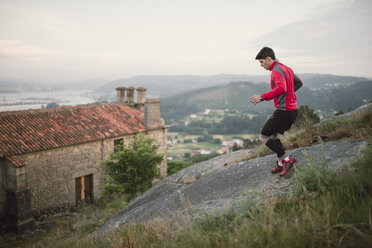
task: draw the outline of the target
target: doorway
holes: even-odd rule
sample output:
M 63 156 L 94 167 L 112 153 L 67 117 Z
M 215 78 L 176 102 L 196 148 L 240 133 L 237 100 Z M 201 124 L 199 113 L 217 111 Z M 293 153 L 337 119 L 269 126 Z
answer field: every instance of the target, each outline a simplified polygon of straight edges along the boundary
M 83 176 L 75 179 L 76 187 L 76 206 L 83 203 L 88 203 L 93 201 L 93 174 L 91 174 L 89 175 Z

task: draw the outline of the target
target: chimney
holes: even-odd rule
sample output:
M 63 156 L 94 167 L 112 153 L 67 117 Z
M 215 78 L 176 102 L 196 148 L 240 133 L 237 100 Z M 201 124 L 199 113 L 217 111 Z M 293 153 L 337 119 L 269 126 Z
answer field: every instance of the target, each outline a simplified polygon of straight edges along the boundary
M 160 103 L 158 98 L 150 98 L 152 99 L 147 99 L 144 105 L 144 125 L 151 129 L 154 128 L 156 128 L 164 125 L 163 121 L 160 116 Z
M 144 112 L 144 107 L 146 99 L 146 88 L 142 87 L 139 87 L 136 89 L 137 93 L 137 102 L 135 107 L 137 107 L 135 108 L 141 111 Z
M 129 87 L 125 89 L 127 90 L 127 96 L 128 104 L 134 104 L 134 89 L 135 91 L 134 87 Z
M 125 103 L 125 89 L 127 88 L 123 87 L 118 87 L 116 88 L 117 94 L 117 102 Z

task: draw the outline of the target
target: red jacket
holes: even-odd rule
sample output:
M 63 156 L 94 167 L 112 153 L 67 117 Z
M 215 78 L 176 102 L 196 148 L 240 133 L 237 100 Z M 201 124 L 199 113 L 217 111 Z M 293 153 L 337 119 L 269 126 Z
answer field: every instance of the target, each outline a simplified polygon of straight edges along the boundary
M 269 70 L 272 71 L 271 76 L 271 86 L 272 90 L 261 95 L 263 100 L 269 100 L 274 99 L 274 103 L 275 107 L 279 110 L 283 110 L 288 111 L 297 109 L 297 101 L 295 91 L 299 89 L 303 84 L 301 80 L 296 76 L 291 68 L 284 65 L 276 61 L 270 66 Z

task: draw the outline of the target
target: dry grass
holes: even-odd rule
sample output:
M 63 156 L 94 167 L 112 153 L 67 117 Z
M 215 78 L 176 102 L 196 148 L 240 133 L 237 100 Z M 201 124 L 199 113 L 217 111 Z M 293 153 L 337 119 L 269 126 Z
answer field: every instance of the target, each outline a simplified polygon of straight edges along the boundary
M 101 226 L 109 219 L 124 208 L 127 204 L 123 196 L 119 196 L 110 198 L 104 197 L 93 204 L 82 206 L 73 213 L 61 214 L 54 216 L 50 216 L 46 223 L 48 223 L 46 227 L 40 227 L 39 231 L 20 236 L 13 234 L 7 234 L 0 237 L 0 247 L 3 248 L 9 247 L 10 248 L 19 247 L 23 248 L 40 247 L 55 247 L 59 243 L 66 243 L 69 239 L 76 243 L 79 240 L 96 230 Z

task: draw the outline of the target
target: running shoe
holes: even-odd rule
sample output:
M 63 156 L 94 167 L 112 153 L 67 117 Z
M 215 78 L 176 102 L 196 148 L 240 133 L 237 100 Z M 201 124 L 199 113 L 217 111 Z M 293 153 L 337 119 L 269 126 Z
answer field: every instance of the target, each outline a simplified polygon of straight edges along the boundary
M 276 173 L 278 173 L 282 171 L 283 169 L 283 168 L 281 165 L 280 167 L 277 160 L 276 163 L 276 167 L 270 171 L 275 174 Z
M 289 155 L 289 160 L 287 161 L 283 160 L 283 168 L 281 172 L 280 176 L 284 176 L 288 174 L 295 165 L 297 160 L 294 157 L 290 156 Z

